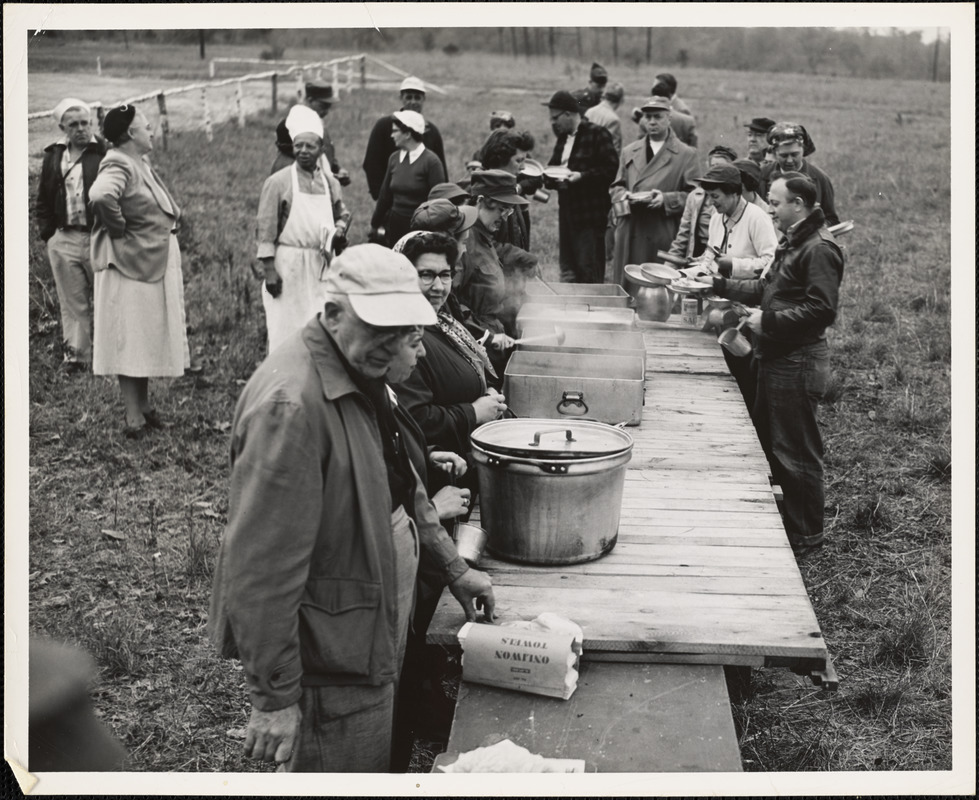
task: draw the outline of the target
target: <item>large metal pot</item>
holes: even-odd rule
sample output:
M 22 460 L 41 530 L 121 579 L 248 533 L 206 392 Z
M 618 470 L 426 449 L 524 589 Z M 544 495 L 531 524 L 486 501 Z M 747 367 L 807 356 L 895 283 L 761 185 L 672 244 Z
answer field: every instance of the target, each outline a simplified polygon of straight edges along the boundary
M 488 533 L 487 549 L 496 556 L 510 561 L 547 565 L 574 564 L 593 560 L 612 550 L 617 540 L 626 466 L 632 457 L 633 437 L 617 427 L 590 421 L 531 419 L 508 419 L 487 423 L 471 433 L 472 453 L 478 469 L 481 523 Z

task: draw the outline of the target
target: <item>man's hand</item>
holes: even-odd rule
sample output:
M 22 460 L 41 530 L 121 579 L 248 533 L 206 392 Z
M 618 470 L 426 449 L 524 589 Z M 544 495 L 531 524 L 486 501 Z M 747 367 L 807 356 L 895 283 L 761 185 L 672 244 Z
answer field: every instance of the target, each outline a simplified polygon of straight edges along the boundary
M 282 290 L 282 279 L 276 270 L 274 264 L 274 258 L 262 259 L 266 289 L 273 298 L 279 297 Z
M 663 207 L 664 203 L 664 196 L 662 191 L 658 190 L 652 190 L 648 203 L 649 208 L 654 210 Z
M 446 486 L 439 490 L 431 499 L 440 520 L 445 520 L 463 516 L 468 513 L 471 491 L 468 489 L 451 486 Z
M 467 470 L 467 464 L 464 458 L 453 452 L 445 451 L 432 451 L 429 455 L 429 461 L 434 468 L 439 469 L 451 475 L 452 477 L 457 478 L 464 476 Z
M 582 179 L 582 173 L 578 171 L 572 171 L 567 178 L 567 184 L 572 184 L 576 183 Z
M 264 761 L 287 762 L 291 757 L 297 738 L 302 715 L 297 702 L 282 709 L 266 712 L 253 707 L 248 724 L 244 746 L 244 753 L 246 757 Z
M 718 258 L 715 261 L 719 274 L 725 277 L 730 277 L 733 270 L 733 257 L 725 255 Z
M 746 325 L 753 333 L 760 334 L 762 333 L 762 310 L 758 308 L 751 310 L 750 314 L 747 319 Z
M 341 186 L 344 187 L 348 186 L 352 182 L 348 171 L 344 168 L 341 168 L 334 173 L 334 174 Z
M 486 622 L 493 622 L 495 618 L 495 599 L 490 578 L 485 573 L 470 568 L 448 586 L 453 595 L 460 603 L 466 615 L 467 621 L 476 622 L 476 609 L 482 609 Z
M 714 276 L 710 274 L 698 274 L 693 276 L 693 280 L 703 283 L 713 285 Z M 687 274 L 689 278 L 690 277 L 688 272 Z

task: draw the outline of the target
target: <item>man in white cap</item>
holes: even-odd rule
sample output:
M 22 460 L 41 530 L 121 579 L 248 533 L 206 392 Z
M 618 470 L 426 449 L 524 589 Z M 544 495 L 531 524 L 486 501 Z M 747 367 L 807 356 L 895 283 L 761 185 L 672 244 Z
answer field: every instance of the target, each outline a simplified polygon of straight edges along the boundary
M 296 105 L 290 111 L 285 121 L 295 152 L 295 161 L 266 179 L 262 189 L 257 218 L 257 255 L 264 277 L 262 296 L 266 317 L 269 353 L 322 308 L 324 285 L 321 278 L 334 252 L 341 252 L 346 243 L 347 230 L 351 216 L 343 202 L 340 184 L 322 160 L 323 130 L 321 119 L 315 111 L 304 105 Z
M 64 367 L 69 373 L 86 371 L 92 360 L 92 299 L 93 273 L 90 258 L 90 233 L 93 221 L 89 201 L 89 191 L 98 173 L 99 164 L 106 152 L 105 142 L 93 132 L 89 105 L 78 99 L 66 98 L 56 105 L 52 115 L 65 136 L 45 148 L 35 208 L 35 217 L 41 239 L 45 241 L 60 306 L 63 333 Z
M 238 402 L 231 437 L 232 467 L 228 521 L 217 562 L 209 622 L 211 638 L 225 656 L 240 658 L 252 708 L 244 747 L 247 756 L 280 763 L 282 772 L 383 772 L 389 770 L 395 690 L 404 652 L 421 546 L 428 576 L 433 569 L 463 607 L 467 619 L 475 621 L 477 608 L 492 622 L 495 601 L 488 576 L 469 568 L 440 524 L 409 451 L 405 430 L 387 392 L 385 378 L 411 336 L 437 321 L 434 310 L 419 289 L 417 272 L 406 257 L 375 244 L 351 247 L 335 260 L 327 274 L 325 303 L 321 313 L 269 355 L 247 383 Z
M 393 115 L 385 115 L 376 122 L 371 132 L 364 158 L 363 166 L 367 179 L 370 195 L 375 201 L 378 199 L 390 156 L 397 149 L 391 139 L 391 132 Z M 401 111 L 413 111 L 421 114 L 425 102 L 426 92 L 424 83 L 418 78 L 410 76 L 403 80 L 400 87 Z M 442 138 L 436 126 L 426 118 L 424 132 L 422 140 L 426 148 L 435 154 L 442 163 L 443 171 L 448 175 Z

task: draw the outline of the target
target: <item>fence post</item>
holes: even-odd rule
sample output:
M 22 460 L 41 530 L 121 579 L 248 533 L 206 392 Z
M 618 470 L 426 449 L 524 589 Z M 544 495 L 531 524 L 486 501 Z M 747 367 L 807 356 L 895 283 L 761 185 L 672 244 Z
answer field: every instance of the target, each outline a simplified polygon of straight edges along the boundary
M 333 63 L 331 66 L 331 81 L 334 97 L 339 98 L 339 67 L 338 63 Z
M 97 65 L 96 63 L 97 71 L 97 75 L 100 76 L 102 75 L 102 68 L 101 57 L 97 55 Z
M 215 59 L 211 59 L 209 63 L 209 74 L 210 78 L 214 78 L 216 74 L 216 70 Z
M 652 45 L 652 28 L 646 27 L 646 63 L 647 65 L 651 63 Z
M 346 86 L 348 93 L 348 95 L 352 93 L 354 80 L 353 75 L 353 59 L 346 59 Z
M 366 55 L 361 55 L 359 67 L 360 71 L 360 81 L 362 89 L 366 89 Z
M 304 71 L 301 67 L 296 70 L 297 92 L 297 96 L 300 102 L 304 100 L 304 86 L 305 80 Z
M 246 123 L 245 112 L 243 102 L 243 82 L 239 80 L 236 85 L 236 96 L 235 96 L 238 124 L 240 128 L 244 128 Z
M 278 75 L 274 71 L 271 77 L 271 110 L 274 117 L 277 113 L 277 92 L 278 88 L 277 86 L 278 80 L 277 82 Z
M 157 96 L 157 100 L 160 118 L 160 125 L 162 144 L 162 149 L 166 151 L 169 131 L 169 125 L 165 94 L 161 90 Z
M 203 124 L 206 137 L 208 142 L 213 142 L 213 133 L 210 109 L 208 101 L 207 87 L 201 89 L 202 96 L 203 110 Z

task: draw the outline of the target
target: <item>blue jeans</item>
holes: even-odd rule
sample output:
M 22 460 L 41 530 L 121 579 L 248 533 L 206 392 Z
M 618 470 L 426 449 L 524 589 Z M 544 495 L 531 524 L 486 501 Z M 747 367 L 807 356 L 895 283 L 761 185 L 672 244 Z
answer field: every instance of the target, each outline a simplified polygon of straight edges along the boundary
M 824 340 L 813 344 L 805 345 L 779 358 L 758 361 L 758 377 L 754 411 L 754 420 L 760 441 L 768 458 L 775 481 L 782 487 L 784 498 L 784 522 L 789 541 L 795 545 L 811 546 L 821 543 L 823 535 L 824 492 L 823 479 L 823 447 L 817 420 L 817 406 L 825 391 L 829 375 L 828 345 Z

